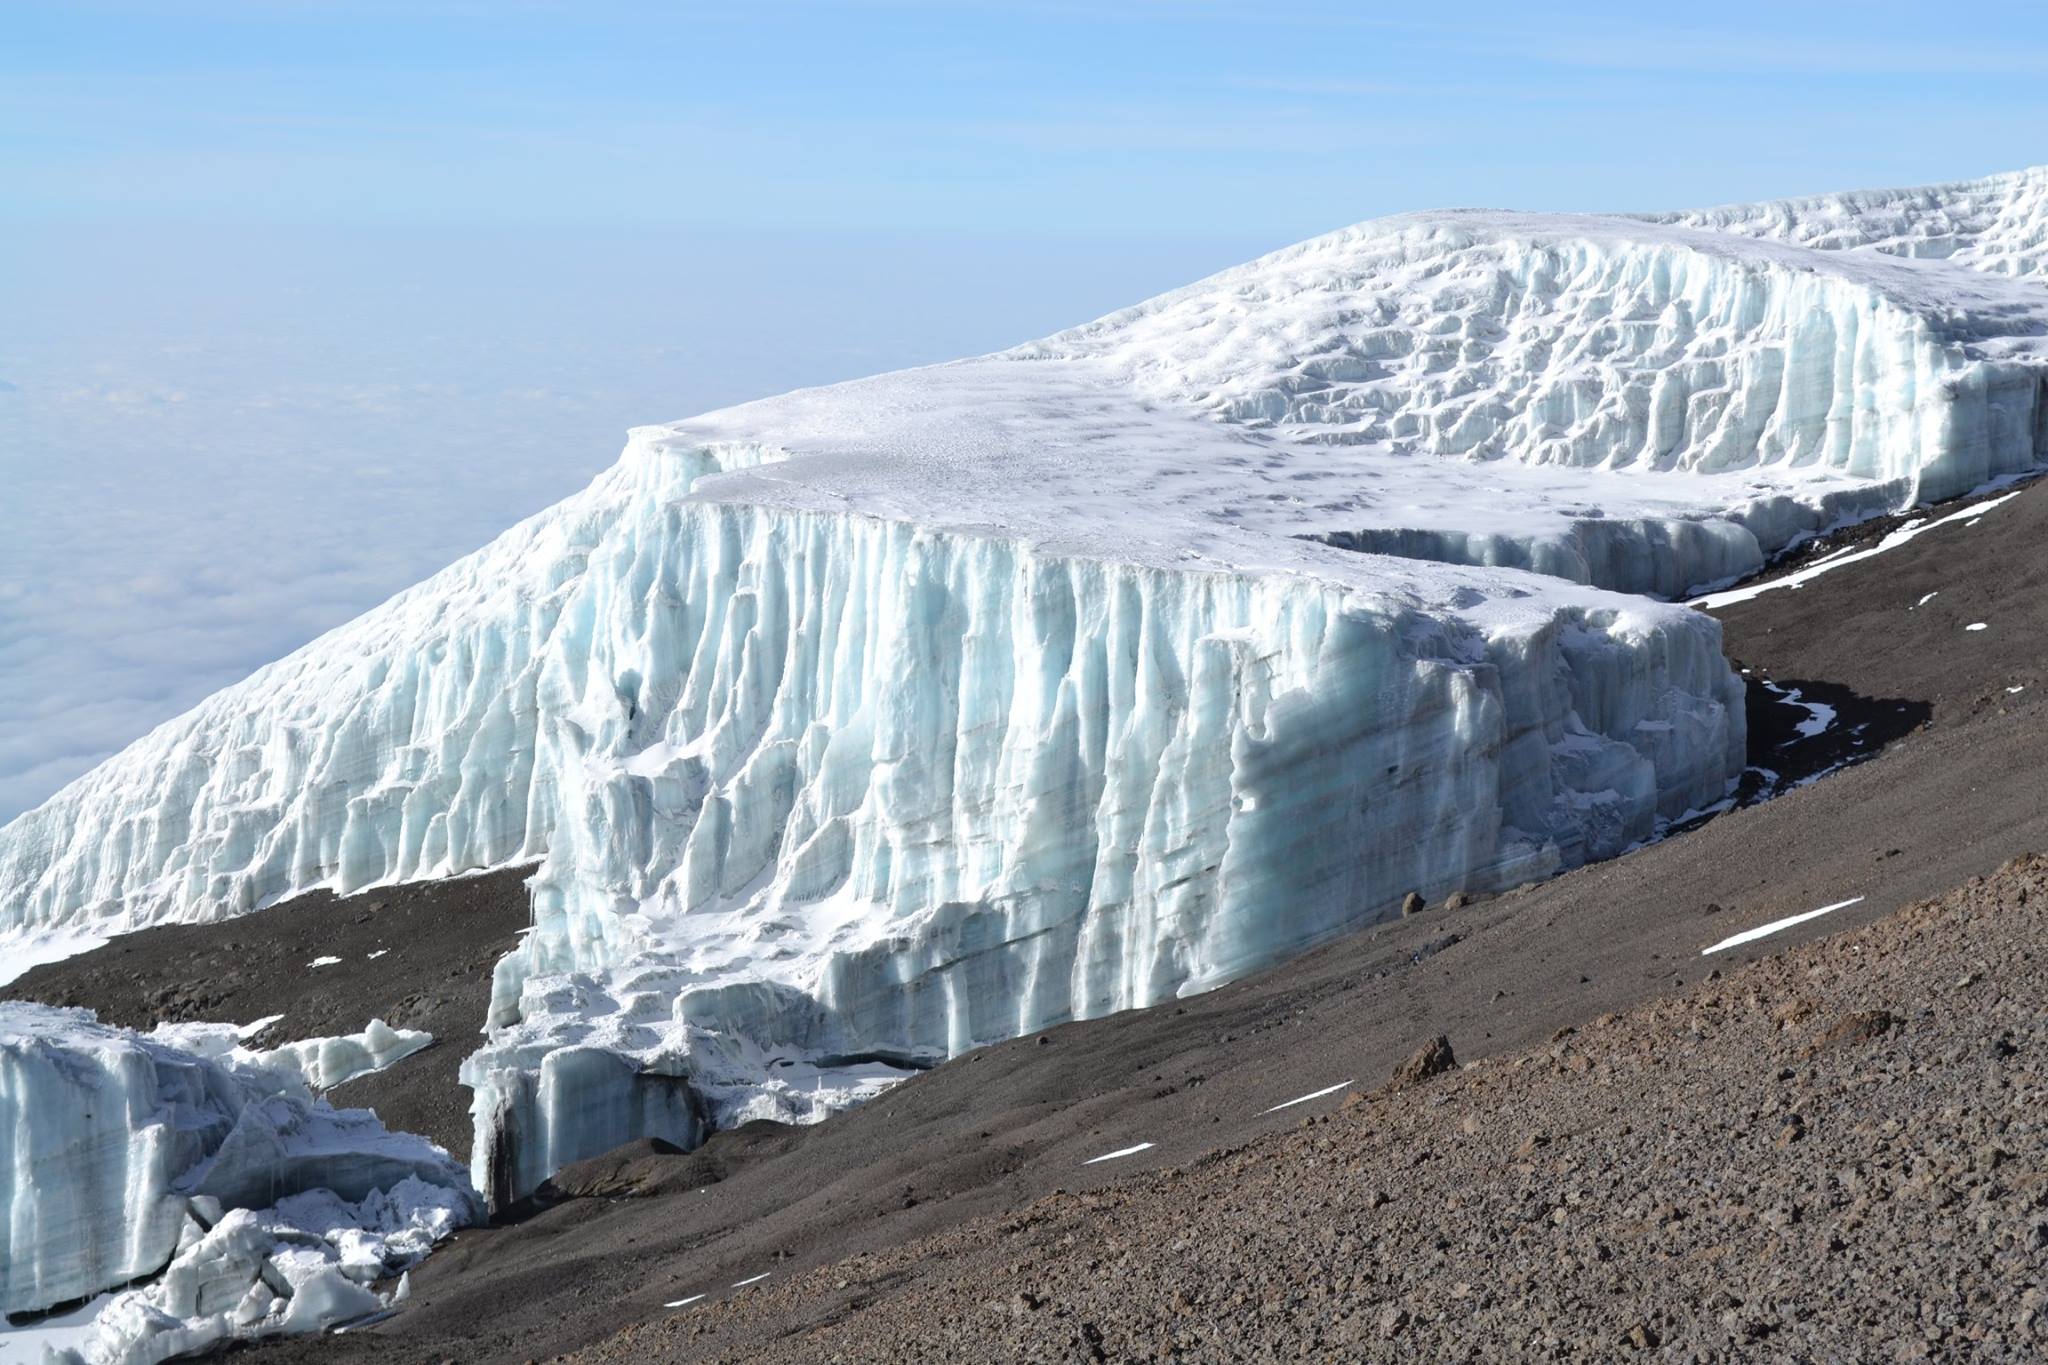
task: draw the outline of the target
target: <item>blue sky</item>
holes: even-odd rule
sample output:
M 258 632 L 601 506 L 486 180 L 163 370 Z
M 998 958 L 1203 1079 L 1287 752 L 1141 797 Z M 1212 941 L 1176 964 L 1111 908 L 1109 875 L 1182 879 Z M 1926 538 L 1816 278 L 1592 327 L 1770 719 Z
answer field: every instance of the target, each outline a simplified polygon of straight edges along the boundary
M 422 577 L 584 483 L 615 456 L 625 429 L 792 387 L 997 348 L 1085 319 L 1310 234 L 1390 211 L 1464 204 L 1551 209 L 1648 209 L 1969 176 L 2048 160 L 2048 9 L 2034 5 L 1584 5 L 854 4 L 824 6 L 457 3 L 17 3 L 0 11 L 0 616 L 0 820 L 35 802 L 151 726 Z
M 698 4 L 339 2 L 106 4 L 9 5 L 0 56 L 8 209 L 30 217 L 302 222 L 631 224 L 1182 237 L 1242 233 L 1277 242 L 1394 209 L 1474 203 L 1517 207 L 1636 208 L 1965 175 L 2040 158 L 2048 20 L 2039 4 L 1719 3 L 1708 7 L 1617 4 Z

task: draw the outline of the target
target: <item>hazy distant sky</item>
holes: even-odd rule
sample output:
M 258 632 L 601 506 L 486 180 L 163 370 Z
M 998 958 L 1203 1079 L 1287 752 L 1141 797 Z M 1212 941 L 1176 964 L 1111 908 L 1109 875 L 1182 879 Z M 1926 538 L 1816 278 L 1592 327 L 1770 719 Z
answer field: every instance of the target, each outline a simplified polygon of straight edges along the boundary
M 1458 204 L 1557 209 L 1646 209 L 1974 175 L 2048 160 L 2048 8 L 2033 4 L 1399 5 L 441 3 L 67 3 L 0 5 L 0 820 L 33 803 L 155 723 L 412 582 L 583 483 L 615 455 L 625 429 L 790 387 L 995 348 L 1089 317 L 1285 242 L 1387 211 Z

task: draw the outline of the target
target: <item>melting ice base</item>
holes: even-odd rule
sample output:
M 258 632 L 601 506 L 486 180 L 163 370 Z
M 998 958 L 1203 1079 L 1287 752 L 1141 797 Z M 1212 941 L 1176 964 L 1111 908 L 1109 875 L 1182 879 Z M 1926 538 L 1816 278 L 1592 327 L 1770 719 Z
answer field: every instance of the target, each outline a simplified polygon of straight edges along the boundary
M 1741 696 L 1709 617 L 1608 590 L 1670 594 L 1754 569 L 1769 552 L 1840 520 L 1964 491 L 2040 460 L 2048 305 L 2033 271 L 2038 171 L 1962 187 L 1713 213 L 1693 224 L 1504 214 L 1411 215 L 1332 234 L 1016 352 L 776 398 L 633 435 L 622 462 L 592 487 L 414 590 L 205 702 L 0 831 L 0 918 L 20 940 L 240 912 L 318 885 L 344 890 L 537 859 L 534 931 L 497 972 L 490 1039 L 464 1070 L 476 1093 L 478 1182 L 503 1200 L 560 1164 L 649 1131 L 684 1142 L 744 1114 L 812 1118 L 919 1065 L 1022 1030 L 1198 991 L 1385 913 L 1406 893 L 1503 886 L 1619 850 L 1720 797 L 1744 765 Z

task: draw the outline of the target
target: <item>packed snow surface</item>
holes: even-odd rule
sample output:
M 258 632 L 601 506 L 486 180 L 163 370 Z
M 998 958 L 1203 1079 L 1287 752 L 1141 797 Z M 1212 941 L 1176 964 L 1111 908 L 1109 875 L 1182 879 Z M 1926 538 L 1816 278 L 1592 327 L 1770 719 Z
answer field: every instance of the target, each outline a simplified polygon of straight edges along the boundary
M 621 462 L 589 488 L 413 590 L 201 704 L 0 831 L 0 953 L 56 936 L 239 913 L 313 887 L 357 888 L 534 861 L 534 929 L 497 971 L 487 1045 L 471 1059 L 479 1188 L 516 1198 L 559 1165 L 645 1133 L 687 1143 L 748 1116 L 813 1119 L 976 1044 L 1207 988 L 1391 911 L 1406 893 L 1499 888 L 1619 851 L 1722 799 L 1745 763 L 1742 696 L 1708 616 L 1651 600 L 1740 576 L 1803 536 L 2033 469 L 2047 441 L 2048 294 L 2018 263 L 2033 260 L 2029 178 L 1826 203 L 1829 231 L 1803 235 L 1782 205 L 1679 221 L 1493 213 L 1411 214 L 1329 234 L 1068 332 L 1002 354 L 791 394 L 632 434 Z
M 361 1202 L 415 1180 L 446 1191 L 457 1208 L 476 1211 L 465 1173 L 440 1149 L 409 1135 L 388 1133 L 369 1111 L 337 1110 L 312 1095 L 292 1068 L 268 1065 L 236 1048 L 234 1026 L 183 1026 L 161 1038 L 100 1025 L 90 1012 L 0 1001 L 0 1133 L 7 1135 L 0 1175 L 0 1312 L 17 1313 L 44 1309 L 162 1271 L 226 1210 L 268 1208 L 293 1195 L 320 1190 L 322 1198 Z

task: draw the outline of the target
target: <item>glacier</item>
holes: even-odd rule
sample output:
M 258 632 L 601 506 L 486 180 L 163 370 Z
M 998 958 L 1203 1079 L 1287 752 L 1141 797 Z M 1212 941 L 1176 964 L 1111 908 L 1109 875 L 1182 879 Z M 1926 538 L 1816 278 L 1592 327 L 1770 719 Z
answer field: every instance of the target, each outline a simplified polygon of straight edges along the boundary
M 179 1026 L 198 1051 L 162 1038 L 100 1024 L 90 1011 L 0 1001 L 0 1125 L 6 1169 L 0 1172 L 0 1313 L 40 1311 L 163 1271 L 227 1211 L 268 1208 L 311 1190 L 354 1202 L 424 1185 L 445 1193 L 428 1200 L 471 1219 L 482 1213 L 462 1167 L 425 1139 L 387 1132 L 370 1111 L 336 1110 L 307 1091 L 296 1070 L 266 1066 L 234 1051 L 232 1026 Z
M 240 915 L 317 886 L 343 891 L 532 862 L 533 932 L 497 967 L 485 1040 L 462 1068 L 475 1100 L 474 1184 L 497 1204 L 520 1198 L 561 1164 L 649 1133 L 686 1144 L 749 1116 L 812 1120 L 977 1044 L 1208 988 L 1389 913 L 1408 892 L 1493 891 L 1617 852 L 1722 799 L 1745 763 L 1742 693 L 1711 618 L 1665 600 L 1751 573 L 1775 552 L 1834 526 L 2032 472 L 2048 449 L 2048 298 L 2038 281 L 2042 171 L 1968 184 L 1645 218 L 1445 211 L 1378 220 L 1303 243 L 1078 328 L 993 355 L 785 395 L 630 434 L 620 461 L 593 485 L 426 582 L 203 702 L 0 830 L 0 954 L 166 922 Z

